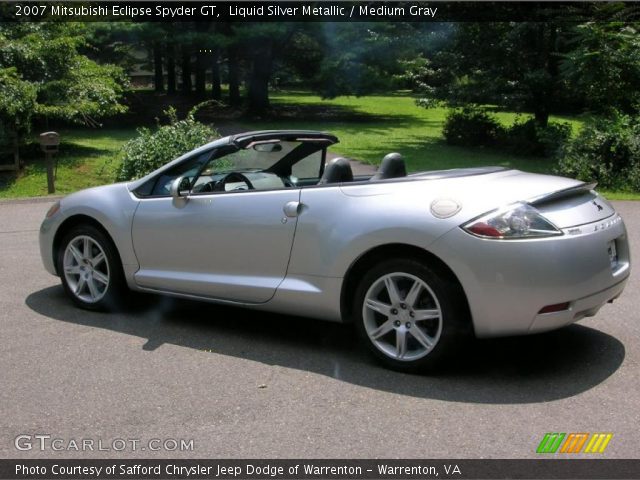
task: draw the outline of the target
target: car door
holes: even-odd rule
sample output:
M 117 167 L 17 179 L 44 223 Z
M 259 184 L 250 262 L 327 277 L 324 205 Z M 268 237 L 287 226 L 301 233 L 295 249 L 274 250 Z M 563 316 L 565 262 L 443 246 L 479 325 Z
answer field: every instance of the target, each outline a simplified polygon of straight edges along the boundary
M 300 188 L 285 186 L 279 189 L 251 190 L 237 190 L 217 192 L 202 192 L 178 199 L 168 196 L 142 198 L 133 220 L 132 235 L 135 250 L 140 266 L 135 278 L 138 285 L 144 288 L 246 303 L 262 303 L 269 300 L 285 276 L 296 226 L 296 207 L 300 194 Z

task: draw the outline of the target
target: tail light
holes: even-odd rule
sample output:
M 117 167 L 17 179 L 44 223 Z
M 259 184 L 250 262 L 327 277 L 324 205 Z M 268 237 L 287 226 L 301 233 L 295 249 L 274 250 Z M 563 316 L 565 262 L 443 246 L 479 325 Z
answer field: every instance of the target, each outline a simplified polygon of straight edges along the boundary
M 549 221 L 535 208 L 525 203 L 517 203 L 508 207 L 491 212 L 473 220 L 461 227 L 467 232 L 478 237 L 490 239 L 511 239 L 536 238 L 562 235 L 563 233 Z

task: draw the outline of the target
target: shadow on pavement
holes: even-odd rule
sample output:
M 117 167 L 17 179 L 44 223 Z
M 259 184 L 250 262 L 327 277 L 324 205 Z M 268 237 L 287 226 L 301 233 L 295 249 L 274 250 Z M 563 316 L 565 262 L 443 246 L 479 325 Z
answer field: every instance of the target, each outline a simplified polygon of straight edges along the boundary
M 149 295 L 136 295 L 135 305 L 120 313 L 95 313 L 76 309 L 65 296 L 61 286 L 54 286 L 33 293 L 26 298 L 26 305 L 39 314 L 61 321 L 114 331 L 147 339 L 143 349 L 153 352 L 166 343 L 329 376 L 350 383 L 396 394 L 458 402 L 494 404 L 512 404 L 542 402 L 570 397 L 590 389 L 604 381 L 618 369 L 625 356 L 625 347 L 617 339 L 600 331 L 578 324 L 553 332 L 533 336 L 471 341 L 456 359 L 436 375 L 410 375 L 393 372 L 377 366 L 359 344 L 350 326 L 237 308 Z

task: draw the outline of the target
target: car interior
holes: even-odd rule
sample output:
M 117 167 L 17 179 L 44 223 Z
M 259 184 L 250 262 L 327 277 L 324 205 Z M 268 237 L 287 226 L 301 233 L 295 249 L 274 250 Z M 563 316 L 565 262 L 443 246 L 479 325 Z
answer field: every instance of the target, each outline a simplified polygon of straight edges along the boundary
M 237 192 L 251 190 L 269 190 L 293 187 L 305 187 L 368 181 L 373 182 L 395 179 L 407 176 L 405 161 L 400 153 L 390 153 L 383 158 L 377 172 L 371 176 L 354 176 L 349 159 L 340 157 L 327 161 L 327 148 L 334 142 L 321 138 L 270 139 L 251 141 L 239 148 L 236 144 L 201 153 L 171 169 L 162 172 L 138 188 L 135 193 L 141 197 L 160 197 L 170 195 L 171 184 L 177 179 L 181 178 L 179 190 L 182 194 L 195 195 L 219 192 Z

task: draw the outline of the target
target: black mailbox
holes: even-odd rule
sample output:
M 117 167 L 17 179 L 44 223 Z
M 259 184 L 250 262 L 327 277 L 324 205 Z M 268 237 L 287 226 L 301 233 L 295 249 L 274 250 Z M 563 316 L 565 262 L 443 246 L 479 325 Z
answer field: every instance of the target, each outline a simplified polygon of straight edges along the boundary
M 60 138 L 58 132 L 46 132 L 39 135 L 39 140 L 42 150 L 46 153 L 54 153 L 58 152 L 58 148 L 60 143 Z

